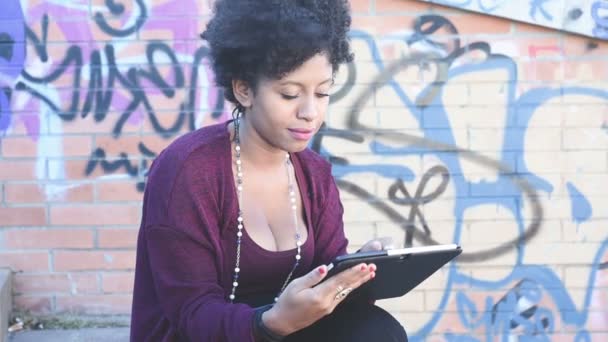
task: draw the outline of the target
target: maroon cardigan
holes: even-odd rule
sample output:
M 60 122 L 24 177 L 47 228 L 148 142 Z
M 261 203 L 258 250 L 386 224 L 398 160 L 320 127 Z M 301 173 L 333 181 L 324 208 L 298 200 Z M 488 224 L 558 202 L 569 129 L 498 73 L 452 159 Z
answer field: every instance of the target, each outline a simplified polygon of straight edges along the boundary
M 236 252 L 236 223 L 238 205 L 233 177 L 230 138 L 226 122 L 202 128 L 179 138 L 161 153 L 151 166 L 144 196 L 143 215 L 138 240 L 131 327 L 131 341 L 253 341 L 252 329 L 253 307 L 246 304 L 229 302 Z M 334 257 L 346 253 L 347 240 L 343 229 L 343 209 L 329 163 L 314 152 L 308 149 L 291 155 L 305 211 L 305 221 L 309 235 L 302 249 L 302 260 L 293 277 L 304 275 L 318 265 L 329 263 Z M 296 250 L 275 252 L 266 250 L 254 242 L 245 232 L 241 249 L 241 271 L 236 295 L 237 301 L 258 295 L 276 295 L 294 263 Z

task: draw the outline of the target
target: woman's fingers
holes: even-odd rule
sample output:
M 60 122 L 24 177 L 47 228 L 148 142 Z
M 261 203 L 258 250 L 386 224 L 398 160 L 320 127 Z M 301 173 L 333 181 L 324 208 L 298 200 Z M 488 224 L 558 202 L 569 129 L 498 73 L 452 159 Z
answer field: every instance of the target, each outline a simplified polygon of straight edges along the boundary
M 291 284 L 293 289 L 297 292 L 310 288 L 316 285 L 324 279 L 327 274 L 327 266 L 321 265 L 302 277 L 295 279 Z
M 337 274 L 333 276 L 329 279 L 315 287 L 315 289 L 320 296 L 326 298 L 330 297 L 333 298 L 338 293 L 340 289 L 352 288 L 353 290 L 361 285 L 370 279 L 371 279 L 371 273 L 375 272 L 376 266 L 372 264 L 369 265 L 361 263 Z

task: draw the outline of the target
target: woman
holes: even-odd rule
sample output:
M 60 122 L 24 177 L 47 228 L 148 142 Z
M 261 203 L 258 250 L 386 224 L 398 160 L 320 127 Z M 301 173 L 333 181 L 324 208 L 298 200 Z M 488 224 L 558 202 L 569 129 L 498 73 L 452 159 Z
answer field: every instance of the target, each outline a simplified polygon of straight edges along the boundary
M 347 0 L 328 0 L 322 1 L 218 0 L 213 15 L 202 37 L 208 41 L 218 86 L 224 87 L 226 99 L 235 105 L 234 120 L 203 128 L 179 138 L 161 153 L 151 167 L 144 197 L 143 217 L 138 242 L 131 334 L 131 341 L 324 341 L 368 341 L 377 337 L 384 341 L 407 341 L 403 327 L 385 311 L 365 301 L 356 301 L 340 304 L 350 292 L 374 277 L 376 266 L 362 264 L 323 281 L 329 264 L 336 256 L 346 253 L 347 240 L 344 235 L 342 218 L 343 210 L 329 164 L 306 147 L 324 120 L 330 88 L 339 65 L 353 60 L 346 35 L 351 23 Z M 361 250 L 382 249 L 380 241 L 370 241 Z

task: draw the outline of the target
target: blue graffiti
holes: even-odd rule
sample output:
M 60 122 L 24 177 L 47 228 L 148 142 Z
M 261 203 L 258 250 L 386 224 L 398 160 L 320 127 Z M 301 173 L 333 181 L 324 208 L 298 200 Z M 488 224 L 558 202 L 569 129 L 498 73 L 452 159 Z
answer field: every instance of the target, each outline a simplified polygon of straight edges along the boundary
M 543 266 L 525 265 L 522 260 L 526 251 L 524 244 L 514 250 L 516 256 L 512 272 L 500 280 L 490 281 L 478 279 L 460 270 L 456 263 L 451 264 L 444 294 L 438 305 L 429 321 L 417 331 L 411 334 L 410 341 L 421 341 L 432 332 L 439 321 L 455 286 L 472 286 L 477 289 L 488 290 L 507 287 L 515 281 L 524 284 L 499 303 L 488 297 L 485 308 L 476 308 L 464 293 L 456 293 L 462 324 L 472 329 L 482 325 L 486 326 L 487 341 L 493 340 L 491 336 L 501 336 L 506 339 L 513 331 L 514 327 L 529 332 L 535 341 L 547 341 L 558 318 L 565 324 L 577 327 L 577 340 L 585 341 L 589 335 L 584 327 L 587 320 L 590 300 L 601 257 L 606 251 L 608 244 L 607 239 L 598 252 L 591 271 L 584 303 L 581 308 L 577 308 L 562 281 L 553 270 Z M 525 135 L 529 123 L 538 109 L 551 100 L 567 95 L 584 95 L 608 101 L 608 92 L 587 87 L 535 88 L 517 96 L 518 69 L 514 61 L 506 56 L 490 54 L 485 62 L 450 67 L 445 85 L 458 76 L 483 71 L 505 71 L 509 77 L 505 82 L 505 92 L 507 115 L 505 122 L 503 147 L 498 160 L 538 190 L 550 193 L 555 190 L 549 181 L 531 172 L 525 160 Z M 432 149 L 413 146 L 389 146 L 374 140 L 369 146 L 374 155 L 432 155 L 439 159 L 441 164 L 448 168 L 455 194 L 468 194 L 454 197 L 454 243 L 460 243 L 465 210 L 483 204 L 490 204 L 501 207 L 512 213 L 516 221 L 517 233 L 523 236 L 525 228 L 523 209 L 524 195 L 508 174 L 500 174 L 496 181 L 471 182 L 462 176 L 463 170 L 458 153 L 437 151 Z M 405 109 L 419 122 L 424 138 L 452 146 L 456 144 L 446 107 L 442 102 L 442 87 L 426 107 L 422 108 L 408 96 L 397 81 L 391 78 L 384 85 L 392 90 L 401 100 Z M 580 222 L 589 219 L 591 206 L 582 193 L 571 185 L 570 189 L 573 211 L 573 220 Z M 367 32 L 354 30 L 351 35 L 352 39 L 366 43 L 379 73 L 386 69 L 375 41 Z M 375 172 L 384 177 L 388 174 L 378 172 L 377 165 L 370 167 L 348 163 L 340 166 L 340 170 L 335 175 L 339 179 L 348 173 Z M 529 298 L 534 293 L 549 297 L 559 309 L 554 312 Z M 469 335 L 447 334 L 448 341 L 479 341 Z M 517 302 L 518 298 L 523 298 L 534 307 L 533 311 L 521 312 Z M 427 93 L 438 91 L 434 83 L 422 91 L 417 98 L 426 98 Z M 530 292 L 525 287 L 532 283 L 535 291 Z M 389 39 L 404 39 L 397 37 Z
M 482 289 L 501 288 L 507 286 L 514 281 L 519 283 L 499 301 L 495 304 L 492 297 L 487 296 L 485 308 L 481 310 L 476 307 L 465 292 L 458 292 L 456 296 L 461 322 L 472 331 L 483 323 L 485 327 L 486 341 L 495 340 L 491 337 L 508 337 L 513 333 L 531 335 L 539 341 L 551 341 L 550 336 L 554 329 L 556 319 L 555 314 L 559 314 L 559 317 L 566 325 L 579 328 L 575 341 L 590 341 L 588 331 L 583 327 L 588 319 L 591 300 L 594 290 L 599 290 L 593 287 L 598 273 L 601 269 L 601 259 L 608 250 L 608 241 L 605 241 L 599 249 L 591 265 L 591 270 L 588 282 L 589 286 L 585 295 L 582 307 L 577 308 L 572 298 L 563 285 L 559 286 L 562 282 L 552 270 L 544 266 L 527 265 L 515 267 L 512 273 L 504 279 L 495 283 L 473 279 L 461 273 L 455 273 L 454 283 L 468 284 L 472 287 Z M 557 308 L 555 312 L 540 304 L 540 299 L 544 296 L 549 297 Z M 450 341 L 461 341 L 461 335 L 447 333 L 446 338 Z M 471 321 L 471 313 L 481 312 L 481 315 L 476 315 L 476 321 Z M 479 341 L 477 338 L 469 341 Z
M 608 11 L 608 2 L 602 1 L 597 1 L 592 4 L 591 11 L 591 16 L 595 22 L 595 26 L 593 30 L 593 35 L 598 38 L 603 39 L 608 39 L 608 17 L 600 15 L 600 10 Z
M 10 103 L 13 85 L 13 81 L 17 79 L 23 69 L 25 58 L 25 27 L 23 14 L 19 0 L 5 0 L 2 4 L 2 11 L 0 11 L 0 77 L 0 95 L 0 132 L 4 131 L 11 125 L 11 110 Z
M 549 21 L 553 21 L 553 16 L 550 15 L 543 6 L 546 2 L 551 1 L 552 0 L 532 0 L 530 6 L 530 11 L 529 13 L 531 18 L 536 21 L 536 17 L 537 11 L 540 11 L 544 18 Z
M 588 220 L 592 215 L 592 209 L 591 205 L 587 199 L 572 183 L 568 182 L 567 187 L 571 201 L 571 210 L 572 220 L 578 224 Z

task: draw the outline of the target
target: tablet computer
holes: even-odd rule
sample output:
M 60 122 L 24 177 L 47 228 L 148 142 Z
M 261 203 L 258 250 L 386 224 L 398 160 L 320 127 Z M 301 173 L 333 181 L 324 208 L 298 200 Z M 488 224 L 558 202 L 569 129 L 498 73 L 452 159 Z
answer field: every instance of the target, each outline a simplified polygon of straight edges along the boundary
M 457 256 L 462 252 L 461 247 L 455 244 L 438 245 L 406 248 L 348 254 L 336 258 L 328 267 L 328 274 L 324 280 L 340 272 L 360 263 L 374 263 L 377 267 L 375 278 L 367 282 L 351 293 L 349 297 L 363 296 L 369 299 L 376 300 L 403 296 L 417 286 L 435 272 Z

